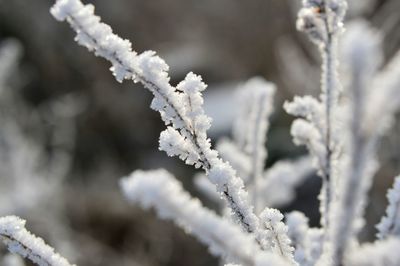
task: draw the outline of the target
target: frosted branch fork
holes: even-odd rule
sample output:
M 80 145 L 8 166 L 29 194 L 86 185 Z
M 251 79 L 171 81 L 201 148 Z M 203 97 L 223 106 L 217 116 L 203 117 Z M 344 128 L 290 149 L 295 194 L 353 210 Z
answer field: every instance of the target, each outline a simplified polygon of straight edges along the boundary
M 151 107 L 155 110 L 160 112 L 163 120 L 168 127 L 160 136 L 160 148 L 166 151 L 168 155 L 173 156 L 177 155 L 187 163 L 204 169 L 213 183 L 217 185 L 218 192 L 224 197 L 237 220 L 247 232 L 254 233 L 257 240 L 261 244 L 262 234 L 259 227 L 259 218 L 254 214 L 253 208 L 249 205 L 247 192 L 243 189 L 243 183 L 231 166 L 218 158 L 217 152 L 212 149 L 206 132 L 210 125 L 210 119 L 203 113 L 201 91 L 205 89 L 205 85 L 200 78 L 190 72 L 177 88 L 170 85 L 167 71 L 168 67 L 163 60 L 150 51 L 138 55 L 132 50 L 130 42 L 122 39 L 113 33 L 109 26 L 100 22 L 100 17 L 94 15 L 94 5 L 84 5 L 78 0 L 58 0 L 51 10 L 54 17 L 61 21 L 66 20 L 77 33 L 76 41 L 97 55 L 106 59 L 112 63 L 111 71 L 119 82 L 125 79 L 131 79 L 142 84 L 153 93 L 154 97 Z M 186 100 L 189 96 L 194 96 L 197 103 Z M 264 250 L 265 245 L 260 244 Z M 191 112 L 194 108 L 198 111 Z
M 343 0 L 303 0 L 303 7 L 298 14 L 297 27 L 300 31 L 307 33 L 309 38 L 319 47 L 323 62 L 322 64 L 321 87 L 322 92 L 321 96 L 321 100 L 324 105 L 325 127 L 322 135 L 325 147 L 325 158 L 323 168 L 320 169 L 323 180 L 322 198 L 322 222 L 326 228 L 329 226 L 329 219 L 330 203 L 334 194 L 333 189 L 333 181 L 332 162 L 335 155 L 336 143 L 332 140 L 333 120 L 334 109 L 337 104 L 340 89 L 340 85 L 337 76 L 337 39 L 342 30 L 343 24 L 342 22 L 347 8 L 347 3 Z
M 182 186 L 171 174 L 164 170 L 154 170 L 152 171 L 135 171 L 132 175 L 121 180 L 121 187 L 129 201 L 133 203 L 139 203 L 142 207 L 146 209 L 154 207 L 160 217 L 164 219 L 173 220 L 176 224 L 192 234 L 203 243 L 208 245 L 211 253 L 233 262 L 251 266 L 260 265 L 290 265 L 278 255 L 270 252 L 261 251 L 259 247 L 251 236 L 243 231 L 236 225 L 225 219 L 218 216 L 213 212 L 203 207 L 199 200 L 191 198 L 189 194 L 183 190 Z
M 168 67 L 162 59 L 155 55 L 154 51 L 147 51 L 139 55 L 132 51 L 130 42 L 119 37 L 113 34 L 111 28 L 107 25 L 100 22 L 100 18 L 94 15 L 94 6 L 90 5 L 84 5 L 79 1 L 72 0 L 68 1 L 58 1 L 52 9 L 52 13 L 58 20 L 66 20 L 77 33 L 76 40 L 98 56 L 102 57 L 111 62 L 113 66 L 110 68 L 117 80 L 121 82 L 125 79 L 131 79 L 144 85 L 154 95 L 156 99 L 161 99 L 166 106 L 172 112 L 169 117 L 163 117 L 165 124 L 170 124 L 179 129 L 184 136 L 189 139 L 198 154 L 200 163 L 205 170 L 209 170 L 211 166 L 208 158 L 206 158 L 204 149 L 200 146 L 196 130 L 184 114 L 177 97 L 171 97 L 179 95 L 177 90 L 169 84 L 169 80 L 167 72 Z M 151 69 L 150 66 L 155 67 L 155 71 Z M 158 107 L 152 106 L 153 110 Z

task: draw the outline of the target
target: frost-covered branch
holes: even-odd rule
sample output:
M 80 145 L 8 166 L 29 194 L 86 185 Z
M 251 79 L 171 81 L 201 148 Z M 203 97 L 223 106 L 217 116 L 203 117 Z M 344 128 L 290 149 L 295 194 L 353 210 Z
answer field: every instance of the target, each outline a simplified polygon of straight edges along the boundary
M 337 76 L 337 70 L 338 66 L 337 59 L 337 41 L 343 26 L 343 20 L 347 7 L 347 2 L 343 0 L 303 0 L 303 7 L 298 14 L 297 27 L 299 30 L 305 32 L 308 36 L 319 48 L 323 62 L 322 64 L 321 85 L 322 94 L 321 95 L 321 100 L 324 107 L 324 119 L 325 123 L 323 133 L 320 137 L 324 143 L 324 151 L 318 151 L 325 156 L 323 167 L 321 170 L 323 181 L 323 186 L 321 194 L 321 208 L 322 224 L 328 228 L 329 222 L 328 216 L 331 199 L 335 193 L 332 191 L 334 182 L 332 179 L 333 175 L 333 171 L 332 166 L 336 151 L 336 144 L 333 138 L 333 127 L 336 108 L 339 96 L 340 86 Z M 311 125 L 317 128 L 318 130 L 318 125 Z
M 269 117 L 272 113 L 273 109 L 273 98 L 276 88 L 272 83 L 268 82 L 262 78 L 256 77 L 249 80 L 238 88 L 236 95 L 239 109 L 233 128 L 233 141 L 224 141 L 218 144 L 218 150 L 221 151 L 221 156 L 232 164 L 234 168 L 238 170 L 245 182 L 249 185 L 252 198 L 256 213 L 262 210 L 257 200 L 260 196 L 257 189 L 260 184 L 265 166 L 265 161 L 267 156 L 267 152 L 265 146 L 267 133 L 269 126 Z
M 325 125 L 325 120 L 323 111 L 323 107 L 322 103 L 318 101 L 318 100 L 311 96 L 305 96 L 303 97 L 295 96 L 292 102 L 285 102 L 284 107 L 287 113 L 296 116 L 301 117 L 312 123 L 322 136 L 324 131 Z
M 234 141 L 224 140 L 219 146 L 222 150 L 222 157 L 224 154 L 233 161 L 233 165 L 238 165 L 251 189 L 250 191 L 253 195 L 253 203 L 257 206 L 270 206 L 267 201 L 270 199 L 274 200 L 274 195 L 278 195 L 275 203 L 281 203 L 287 200 L 291 201 L 293 193 L 293 187 L 303 180 L 312 170 L 310 160 L 305 159 L 293 164 L 288 162 L 279 164 L 270 172 L 265 175 L 263 173 L 265 165 L 266 154 L 265 143 L 268 126 L 268 118 L 272 111 L 272 96 L 275 89 L 271 84 L 259 78 L 253 78 L 246 83 L 243 87 L 238 90 L 238 96 L 241 106 L 238 117 L 234 126 Z M 275 221 L 271 223 L 271 215 L 276 214 L 281 220 L 284 216 L 274 209 L 266 209 L 264 212 L 264 227 L 268 233 L 274 237 L 268 236 L 267 238 L 272 244 L 273 250 L 287 259 L 294 263 L 293 256 L 293 251 L 288 244 L 290 241 L 285 234 L 284 230 L 285 228 L 284 223 Z M 204 177 L 197 177 L 196 182 L 200 188 L 213 198 L 217 198 L 213 194 L 211 189 Z M 281 191 L 271 191 L 270 188 L 277 190 L 281 189 Z M 250 166 L 246 163 L 250 161 Z
M 308 102 L 307 98 L 304 98 L 305 101 L 295 101 L 291 103 L 285 103 L 285 107 L 288 112 L 295 115 L 303 116 L 307 119 L 302 119 L 302 118 L 294 120 L 291 127 L 291 134 L 296 145 L 305 145 L 308 149 L 313 158 L 313 164 L 318 170 L 319 175 L 324 178 L 326 175 L 326 147 L 323 133 L 314 122 L 319 121 L 319 119 L 315 121 L 312 114 L 319 109 L 314 109 L 317 105 L 311 105 L 306 108 L 303 108 L 303 103 Z M 323 182 L 323 184 L 320 195 L 320 200 L 321 224 L 326 224 L 328 216 L 327 212 L 328 210 L 328 199 L 327 194 L 328 190 L 327 186 L 327 182 Z M 317 103 L 313 99 L 310 103 Z M 301 106 L 297 105 L 298 102 Z M 303 111 L 308 113 L 303 113 Z
M 269 126 L 269 117 L 272 113 L 273 109 L 273 97 L 275 93 L 275 86 L 271 83 L 260 77 L 255 77 L 250 79 L 238 88 L 236 94 L 238 109 L 232 130 L 233 136 L 233 140 L 223 139 L 217 143 L 217 148 L 222 158 L 230 163 L 244 181 L 250 187 L 249 189 L 253 195 L 253 203 L 257 205 L 256 198 L 260 198 L 255 188 L 259 186 L 263 170 L 264 170 L 267 153 L 265 146 L 267 133 Z
M 237 103 L 239 108 L 233 128 L 233 135 L 235 144 L 245 153 L 252 157 L 252 161 L 260 161 L 258 162 L 254 162 L 252 167 L 257 166 L 260 168 L 259 164 L 263 164 L 262 159 L 266 158 L 265 142 L 267 133 L 269 126 L 269 118 L 273 111 L 273 98 L 276 90 L 275 85 L 258 76 L 250 79 L 239 88 L 236 93 Z
M 253 185 L 252 194 L 255 211 L 257 214 L 261 210 L 261 206 L 259 206 L 258 199 L 260 196 L 257 190 L 260 184 L 265 165 L 265 161 L 267 156 L 267 152 L 265 146 L 267 133 L 269 126 L 268 119 L 273 110 L 273 96 L 276 90 L 274 85 L 265 81 L 265 80 L 258 78 L 254 78 L 249 80 L 241 91 L 241 95 L 247 103 L 243 105 L 250 105 L 251 109 L 251 112 L 247 122 L 248 129 L 247 144 L 245 148 L 246 152 L 250 155 L 252 164 L 249 180 Z M 246 125 L 242 125 L 244 128 Z
M 280 207 L 291 202 L 295 197 L 295 189 L 310 176 L 315 173 L 315 169 L 313 166 L 311 157 L 306 156 L 295 160 L 285 160 L 277 162 L 270 168 L 263 172 L 263 176 L 257 188 L 258 194 L 258 205 L 263 206 Z M 197 188 L 209 198 L 217 203 L 220 202 L 220 195 L 215 191 L 215 187 L 203 174 L 195 175 L 194 182 Z
M 319 228 L 310 228 L 307 232 L 307 236 L 305 241 L 306 251 L 305 249 L 304 264 L 301 265 L 304 265 L 311 266 L 316 265 L 321 256 L 323 252 L 324 240 L 324 230 Z
M 309 228 L 308 219 L 303 213 L 296 211 L 286 214 L 286 221 L 288 228 L 288 235 L 292 242 L 295 249 L 294 258 L 300 265 L 305 266 L 311 266 L 316 265 L 317 260 L 319 259 L 322 253 L 322 249 L 324 238 L 323 234 L 323 230 L 319 228 Z
M 379 231 L 377 235 L 379 239 L 385 239 L 391 236 L 395 236 L 400 237 L 400 175 L 395 180 L 393 188 L 388 191 L 387 196 L 389 204 L 386 210 L 386 216 L 382 217 L 380 223 L 376 226 Z
M 251 236 L 245 233 L 238 227 L 227 220 L 219 217 L 213 212 L 202 206 L 199 200 L 191 198 L 189 194 L 184 191 L 180 183 L 170 174 L 165 169 L 145 172 L 141 171 L 136 171 L 131 176 L 121 180 L 121 187 L 126 197 L 133 203 L 139 203 L 143 208 L 148 209 L 154 207 L 161 218 L 174 221 L 174 223 L 181 227 L 187 232 L 189 232 L 209 247 L 211 253 L 233 262 L 240 263 L 244 265 L 264 265 L 259 263 L 264 260 L 265 265 L 280 265 L 285 263 L 279 256 L 262 251 Z
M 323 230 L 319 228 L 310 228 L 308 224 L 308 218 L 302 213 L 297 211 L 293 211 L 285 215 L 286 217 L 286 222 L 288 229 L 288 237 L 292 240 L 292 245 L 295 249 L 294 256 L 295 261 L 300 265 L 305 266 L 314 266 L 320 257 L 322 252 L 323 237 Z
M 307 260 L 306 249 L 307 248 L 306 244 L 307 232 L 309 229 L 308 223 L 308 219 L 303 213 L 296 211 L 290 213 L 285 215 L 286 217 L 286 222 L 288 229 L 288 236 L 291 240 L 293 246 L 295 250 L 294 255 L 294 259 L 301 265 L 305 265 Z
M 270 238 L 272 243 L 272 249 L 293 264 L 298 264 L 294 260 L 293 253 L 294 249 L 291 245 L 291 241 L 287 234 L 288 229 L 286 225 L 282 222 L 283 216 L 277 209 L 266 208 L 260 215 L 261 220 L 268 232 L 268 238 Z
M 170 155 L 178 156 L 187 163 L 203 168 L 207 172 L 210 179 L 217 187 L 218 192 L 223 196 L 238 222 L 250 233 L 255 233 L 257 239 L 260 239 L 259 221 L 248 201 L 248 196 L 243 187 L 243 183 L 229 164 L 225 163 L 217 157 L 217 152 L 211 149 L 210 141 L 207 136 L 207 130 L 210 126 L 210 118 L 205 115 L 202 106 L 203 101 L 201 93 L 206 87 L 199 76 L 189 73 L 184 80 L 176 88 L 170 85 L 167 64 L 151 50 L 139 55 L 132 50 L 131 43 L 114 34 L 109 26 L 101 22 L 99 17 L 95 15 L 93 5 L 84 5 L 78 0 L 58 0 L 51 10 L 54 17 L 61 21 L 66 20 L 77 33 L 76 39 L 78 43 L 86 47 L 97 55 L 110 61 L 112 65 L 111 70 L 118 81 L 126 79 L 141 83 L 154 94 L 154 99 L 151 106 L 154 110 L 159 111 L 163 120 L 168 127 L 160 136 L 160 148 L 166 151 Z
M 341 174 L 342 178 L 337 182 L 338 186 L 337 192 L 338 200 L 333 204 L 330 218 L 332 222 L 330 230 L 331 246 L 332 256 L 336 264 L 341 263 L 350 244 L 355 238 L 359 230 L 362 216 L 366 203 L 367 192 L 371 185 L 373 176 L 377 168 L 377 162 L 375 158 L 376 148 L 376 141 L 372 139 L 364 129 L 365 118 L 366 110 L 370 104 L 367 100 L 368 98 L 371 79 L 375 74 L 381 60 L 380 39 L 378 35 L 374 32 L 363 22 L 356 22 L 351 25 L 343 41 L 343 50 L 344 54 L 346 71 L 349 75 L 347 87 L 349 101 L 347 122 L 345 138 L 345 152 L 347 156 L 342 158 L 341 163 Z
M 25 229 L 25 221 L 15 216 L 0 217 L 0 238 L 7 246 L 10 252 L 18 254 L 41 266 L 72 266 L 69 262 L 54 251 L 54 249 L 47 245 L 42 239 L 35 236 Z

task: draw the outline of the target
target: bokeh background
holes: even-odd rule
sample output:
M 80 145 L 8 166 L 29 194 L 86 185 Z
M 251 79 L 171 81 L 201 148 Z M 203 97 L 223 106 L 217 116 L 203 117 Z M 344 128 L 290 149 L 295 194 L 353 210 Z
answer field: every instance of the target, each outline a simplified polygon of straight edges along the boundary
M 158 114 L 150 110 L 151 95 L 139 85 L 129 82 L 117 83 L 109 71 L 109 63 L 95 57 L 73 41 L 74 34 L 67 24 L 60 24 L 50 16 L 49 9 L 54 1 L 0 0 L 0 49 L 5 47 L 0 55 L 0 175 L 0 216 L 16 213 L 28 221 L 28 227 L 43 238 L 77 265 L 218 265 L 218 260 L 209 255 L 206 248 L 171 223 L 158 220 L 153 212 L 147 212 L 126 203 L 118 187 L 118 179 L 137 169 L 165 168 L 174 173 L 194 196 L 200 197 L 209 208 L 216 208 L 196 190 L 192 183 L 193 169 L 157 150 L 158 136 L 163 127 Z M 277 84 L 278 88 L 267 146 L 269 155 L 267 165 L 271 165 L 279 159 L 296 157 L 306 152 L 292 143 L 289 133 L 291 118 L 283 112 L 282 103 L 296 94 L 318 95 L 320 58 L 315 48 L 295 27 L 296 14 L 301 0 L 112 0 L 84 1 L 95 4 L 97 13 L 121 36 L 131 40 L 136 51 L 155 50 L 169 64 L 173 84 L 177 84 L 190 71 L 200 74 L 209 86 L 205 94 L 206 110 L 215 120 L 210 134 L 213 140 L 229 135 L 235 111 L 233 96 L 238 84 L 254 76 L 261 76 Z M 384 55 L 386 63 L 400 47 L 400 0 L 351 0 L 347 20 L 365 19 L 382 34 Z M 400 169 L 400 126 L 398 122 L 382 142 L 380 152 L 381 169 L 376 177 L 367 214 L 370 223 L 360 238 L 370 240 L 375 233 L 373 225 L 377 223 L 386 205 L 385 192 Z M 320 184 L 319 177 L 309 177 L 298 189 L 296 200 L 281 210 L 299 209 L 309 214 L 311 225 L 318 226 L 318 203 L 316 198 Z M 1 247 L 0 259 L 7 252 Z

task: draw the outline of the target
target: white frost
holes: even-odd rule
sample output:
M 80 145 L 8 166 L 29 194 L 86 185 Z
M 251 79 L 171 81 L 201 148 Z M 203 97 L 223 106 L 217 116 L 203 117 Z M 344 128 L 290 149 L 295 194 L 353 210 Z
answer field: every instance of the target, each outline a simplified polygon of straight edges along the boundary
M 273 250 L 282 256 L 292 264 L 297 265 L 294 259 L 293 255 L 294 249 L 291 245 L 291 241 L 287 235 L 288 229 L 286 225 L 282 222 L 283 216 L 277 209 L 266 208 L 260 215 L 261 221 L 268 231 L 267 237 L 271 239 L 272 245 Z
M 164 170 L 145 171 L 135 171 L 131 176 L 121 180 L 121 187 L 126 197 L 133 203 L 139 203 L 142 207 L 146 209 L 154 207 L 161 219 L 165 219 L 172 220 L 187 232 L 193 235 L 203 243 L 208 245 L 211 253 L 223 257 L 229 261 L 241 263 L 245 265 L 276 265 L 286 264 L 278 256 L 262 251 L 253 238 L 244 232 L 234 224 L 225 219 L 220 218 L 213 212 L 202 206 L 199 200 L 191 198 L 189 194 L 184 191 L 180 183 L 170 174 Z M 271 264 L 257 264 L 262 262 Z
M 69 262 L 54 251 L 54 249 L 47 245 L 42 239 L 35 236 L 25 229 L 25 221 L 15 216 L 0 217 L 0 238 L 7 246 L 10 252 L 15 253 L 27 258 L 33 262 L 41 266 L 72 266 Z
M 112 65 L 111 70 L 118 81 L 122 82 L 126 78 L 143 84 L 155 96 L 150 107 L 161 113 L 162 119 L 169 128 L 160 135 L 160 148 L 166 151 L 171 156 L 178 156 L 188 164 L 193 164 L 197 167 L 201 167 L 208 173 L 216 173 L 222 169 L 231 176 L 224 175 L 225 184 L 221 183 L 221 178 L 210 177 L 210 180 L 218 181 L 217 185 L 221 194 L 238 218 L 238 222 L 250 233 L 257 232 L 258 219 L 253 213 L 252 208 L 247 199 L 247 194 L 240 184 L 241 180 L 229 165 L 218 158 L 217 152 L 211 148 L 211 142 L 206 133 L 210 125 L 211 120 L 203 111 L 203 99 L 201 93 L 206 87 L 199 76 L 189 73 L 184 80 L 176 88 L 169 83 L 168 65 L 152 51 L 146 51 L 139 55 L 132 50 L 131 43 L 114 34 L 109 26 L 101 22 L 99 17 L 94 14 L 94 6 L 90 4 L 84 5 L 80 0 L 57 0 L 55 4 L 51 9 L 51 13 L 59 20 L 66 20 L 77 33 L 76 39 L 78 43 L 86 47 L 97 55 L 110 61 Z

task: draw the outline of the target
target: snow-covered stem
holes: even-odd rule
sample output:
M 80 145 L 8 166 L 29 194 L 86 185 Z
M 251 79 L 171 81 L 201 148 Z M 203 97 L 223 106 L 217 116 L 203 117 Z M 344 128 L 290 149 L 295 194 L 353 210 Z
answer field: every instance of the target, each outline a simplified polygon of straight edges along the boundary
M 264 169 L 265 165 L 266 155 L 267 157 L 265 146 L 267 130 L 269 125 L 267 121 L 272 109 L 272 97 L 268 94 L 271 92 L 265 91 L 268 93 L 260 93 L 257 97 L 258 104 L 255 104 L 256 109 L 254 123 L 255 126 L 253 130 L 254 137 L 254 141 L 252 151 L 253 157 L 252 162 L 253 160 L 253 178 L 252 176 L 254 189 L 253 190 L 253 202 L 256 214 L 258 213 L 261 207 L 259 206 L 258 201 L 259 196 L 257 192 L 258 187 L 262 177 L 262 173 Z
M 294 116 L 300 117 L 293 122 L 291 128 L 291 134 L 296 145 L 305 145 L 313 158 L 314 167 L 318 170 L 318 174 L 323 178 L 326 167 L 326 145 L 324 136 L 326 131 L 325 128 L 326 127 L 323 104 L 315 98 L 311 96 L 302 96 L 304 97 L 295 96 L 292 102 L 284 102 L 284 108 L 286 112 Z M 321 213 L 324 213 L 324 205 L 320 206 Z
M 305 266 L 312 266 L 316 265 L 321 256 L 323 251 L 324 237 L 324 233 L 323 229 L 317 228 L 310 228 L 307 232 L 305 243 L 306 248 L 305 253 L 304 259 L 303 261 Z
M 143 208 L 148 209 L 154 207 L 160 218 L 174 221 L 174 223 L 181 227 L 187 232 L 189 232 L 209 247 L 210 252 L 215 255 L 232 262 L 239 263 L 243 265 L 259 265 L 260 260 L 268 260 L 269 265 L 276 263 L 283 266 L 285 263 L 280 257 L 269 252 L 262 251 L 253 238 L 228 220 L 221 218 L 211 211 L 202 206 L 199 200 L 191 198 L 189 194 L 184 191 L 180 183 L 169 173 L 165 170 L 155 170 L 146 172 L 142 171 L 135 171 L 131 176 L 121 180 L 121 186 L 124 193 L 128 200 L 133 203 L 139 203 Z
M 326 165 L 324 166 L 322 192 L 324 195 L 320 198 L 324 200 L 322 203 L 324 206 L 324 212 L 322 217 L 324 226 L 329 227 L 329 222 L 328 218 L 331 199 L 333 195 L 332 190 L 332 168 L 333 144 L 331 139 L 332 133 L 332 114 L 336 103 L 337 105 L 337 97 L 336 93 L 337 87 L 337 79 L 336 75 L 337 67 L 336 59 L 334 53 L 336 50 L 336 42 L 331 35 L 328 35 L 328 42 L 325 48 L 321 48 L 323 57 L 322 78 L 322 84 L 323 100 L 325 107 L 325 118 L 326 124 L 325 141 L 326 157 L 325 161 Z
M 114 34 L 109 26 L 101 22 L 99 17 L 94 14 L 94 6 L 89 4 L 84 6 L 80 0 L 57 0 L 51 11 L 54 17 L 61 21 L 66 20 L 77 33 L 76 39 L 78 43 L 86 47 L 97 55 L 110 61 L 112 65 L 111 70 L 118 81 L 122 82 L 124 79 L 133 80 L 142 83 L 155 97 L 151 106 L 155 110 L 160 112 L 163 120 L 168 127 L 160 136 L 160 149 L 165 150 L 169 156 L 178 156 L 188 164 L 203 168 L 209 175 L 210 180 L 216 185 L 218 191 L 226 201 L 236 219 L 248 233 L 255 233 L 259 240 L 259 221 L 248 201 L 248 196 L 243 187 L 243 183 L 229 164 L 218 158 L 217 152 L 212 149 L 206 132 L 210 125 L 210 118 L 205 115 L 202 106 L 203 101 L 201 93 L 206 87 L 199 76 L 189 73 L 184 80 L 176 88 L 169 84 L 168 65 L 151 50 L 138 55 L 132 50 L 131 43 Z
M 325 130 L 324 129 L 325 126 L 324 111 L 323 105 L 315 98 L 309 95 L 301 97 L 295 96 L 292 102 L 284 102 L 284 108 L 286 112 L 292 115 L 302 117 L 306 119 L 313 124 L 318 131 L 322 135 Z M 319 166 L 323 168 L 323 165 Z
M 335 108 L 337 105 L 340 89 L 340 85 L 337 76 L 338 61 L 337 60 L 337 41 L 343 26 L 342 22 L 347 8 L 347 2 L 343 0 L 323 0 L 319 1 L 313 0 L 303 0 L 303 7 L 299 12 L 297 24 L 298 29 L 308 34 L 309 38 L 319 47 L 322 59 L 321 90 L 322 90 L 321 99 L 324 105 L 325 131 L 323 137 L 325 145 L 325 164 L 322 170 L 323 185 L 320 198 L 321 200 L 321 221 L 325 228 L 329 228 L 329 219 L 328 214 L 330 210 L 330 203 L 334 194 L 333 189 L 333 161 L 335 154 L 336 145 L 332 139 L 333 123 Z
M 296 261 L 299 265 L 306 266 L 314 266 L 319 258 L 322 252 L 323 236 L 322 229 L 313 228 L 309 228 L 308 219 L 303 213 L 296 211 L 286 214 L 286 221 L 288 228 L 288 235 L 292 242 L 295 249 L 294 257 Z
M 25 221 L 15 216 L 0 217 L 0 238 L 12 253 L 16 253 L 30 260 L 36 264 L 42 266 L 72 266 L 69 262 L 54 251 L 54 249 L 46 244 L 42 239 L 35 236 L 25 229 Z
M 281 206 L 291 201 L 294 197 L 294 188 L 313 172 L 312 163 L 310 157 L 300 159 L 292 161 L 283 161 L 276 164 L 270 169 L 264 172 L 264 162 L 266 158 L 265 139 L 268 127 L 268 117 L 272 111 L 272 97 L 275 89 L 273 85 L 261 78 L 252 78 L 237 90 L 236 96 L 238 103 L 239 109 L 233 128 L 233 140 L 225 138 L 217 142 L 217 149 L 221 157 L 229 162 L 248 186 L 255 205 L 277 207 Z M 196 176 L 195 183 L 201 191 L 205 193 L 212 200 L 219 202 L 220 196 L 215 193 L 215 190 L 205 176 Z M 316 108 L 318 110 L 321 104 L 317 102 Z M 260 178 L 254 178 L 261 174 Z
M 292 245 L 295 250 L 294 254 L 294 258 L 297 263 L 302 266 L 315 266 L 322 253 L 322 247 L 324 239 L 323 233 L 323 229 L 319 228 L 310 228 L 308 224 L 308 218 L 302 213 L 297 211 L 293 211 L 293 212 L 286 214 L 286 222 L 288 229 L 288 237 L 292 240 Z
M 288 236 L 291 240 L 293 246 L 295 250 L 294 254 L 294 258 L 300 265 L 304 265 L 306 260 L 306 242 L 307 232 L 309 229 L 308 223 L 308 219 L 302 212 L 294 211 L 286 215 L 286 222 L 288 229 Z
M 380 38 L 364 24 L 353 24 L 350 28 L 343 41 L 343 48 L 346 60 L 347 72 L 350 74 L 348 87 L 349 89 L 349 106 L 348 129 L 346 133 L 347 139 L 346 145 L 348 158 L 342 158 L 342 178 L 338 183 L 337 201 L 333 204 L 330 219 L 332 223 L 330 230 L 331 246 L 332 256 L 337 264 L 341 263 L 350 243 L 354 240 L 358 231 L 356 224 L 360 222 L 366 199 L 366 195 L 370 186 L 377 164 L 375 158 L 375 150 L 376 142 L 372 141 L 363 129 L 365 109 L 367 104 L 368 88 L 371 79 L 375 74 L 380 62 Z
M 386 210 L 386 216 L 382 217 L 380 223 L 376 226 L 378 230 L 378 234 L 377 235 L 379 239 L 385 239 L 392 236 L 400 237 L 400 175 L 395 178 L 394 186 L 388 191 L 387 196 L 389 204 Z
M 294 160 L 284 160 L 276 163 L 264 172 L 258 188 L 259 196 L 257 200 L 261 206 L 269 206 L 277 208 L 285 205 L 291 202 L 295 197 L 295 188 L 315 173 L 315 169 L 312 163 L 312 160 L 310 156 L 305 156 Z M 194 177 L 194 182 L 196 186 L 202 193 L 215 202 L 220 203 L 221 201 L 221 196 L 216 192 L 215 187 L 207 178 L 204 174 L 199 174 Z
M 94 15 L 94 6 L 89 4 L 84 6 L 79 0 L 58 0 L 51 10 L 54 17 L 61 21 L 66 20 L 77 33 L 76 39 L 78 43 L 86 47 L 97 55 L 106 59 L 112 63 L 111 70 L 118 81 L 121 82 L 125 79 L 132 79 L 136 82 L 140 82 L 155 95 L 155 99 L 152 104 L 152 108 L 160 112 L 164 121 L 167 125 L 172 124 L 174 128 L 181 130 L 183 135 L 190 140 L 199 157 L 197 163 L 208 169 L 210 166 L 206 160 L 204 155 L 200 149 L 194 127 L 189 119 L 185 114 L 185 109 L 182 103 L 182 96 L 189 96 L 189 94 L 181 95 L 177 90 L 169 84 L 168 67 L 162 59 L 157 56 L 151 51 L 147 51 L 139 55 L 132 50 L 130 42 L 121 38 L 113 33 L 111 28 L 107 25 L 100 22 L 100 17 Z M 188 77 L 193 80 L 193 74 L 189 73 Z
M 328 228 L 328 216 L 331 199 L 334 193 L 332 191 L 333 158 L 335 155 L 335 144 L 332 139 L 334 111 L 338 101 L 340 86 L 337 76 L 337 39 L 342 29 L 342 23 L 344 15 L 346 11 L 347 3 L 343 0 L 323 0 L 319 1 L 309 0 L 303 0 L 303 7 L 298 14 L 297 27 L 300 31 L 307 33 L 309 37 L 319 48 L 322 59 L 321 90 L 322 90 L 321 99 L 325 107 L 324 114 L 325 128 L 323 138 L 325 145 L 325 156 L 324 165 L 322 165 L 321 173 L 323 182 L 321 194 L 321 223 Z
M 260 215 L 260 217 L 264 227 L 268 230 L 268 238 L 270 238 L 272 243 L 272 249 L 279 254 L 293 265 L 297 265 L 294 259 L 293 254 L 294 249 L 291 245 L 291 241 L 287 235 L 288 229 L 286 225 L 282 222 L 283 216 L 278 210 L 270 208 L 266 208 Z
M 273 109 L 273 98 L 276 89 L 275 85 L 260 77 L 254 77 L 239 86 L 235 96 L 238 108 L 232 129 L 233 139 L 231 140 L 224 138 L 217 143 L 217 149 L 221 157 L 225 160 L 229 162 L 243 180 L 246 185 L 249 185 L 249 189 L 253 196 L 253 205 L 259 205 L 254 199 L 258 198 L 256 188 L 260 182 L 262 173 L 265 167 L 265 162 L 267 155 L 267 151 L 265 147 L 267 133 L 269 126 L 269 117 L 272 113 Z M 257 213 L 261 210 L 256 206 Z
M 250 111 L 247 117 L 247 125 L 245 124 L 238 125 L 237 127 L 248 127 L 245 129 L 241 129 L 247 131 L 247 138 L 245 152 L 248 153 L 251 159 L 251 168 L 249 179 L 253 187 L 252 192 L 253 202 L 256 214 L 261 211 L 258 200 L 259 196 L 258 189 L 262 178 L 262 174 L 265 167 L 265 161 L 267 156 L 267 152 L 265 146 L 267 133 L 269 126 L 268 119 L 273 110 L 273 96 L 276 89 L 274 85 L 261 78 L 252 78 L 240 89 L 239 97 L 243 100 L 242 105 L 246 106 Z
M 400 254 L 399 250 L 400 244 L 400 239 L 393 237 L 387 239 L 365 244 L 359 247 L 347 255 L 345 265 L 352 266 L 375 266 L 380 265 L 391 266 L 395 266 L 399 265 L 400 259 Z

